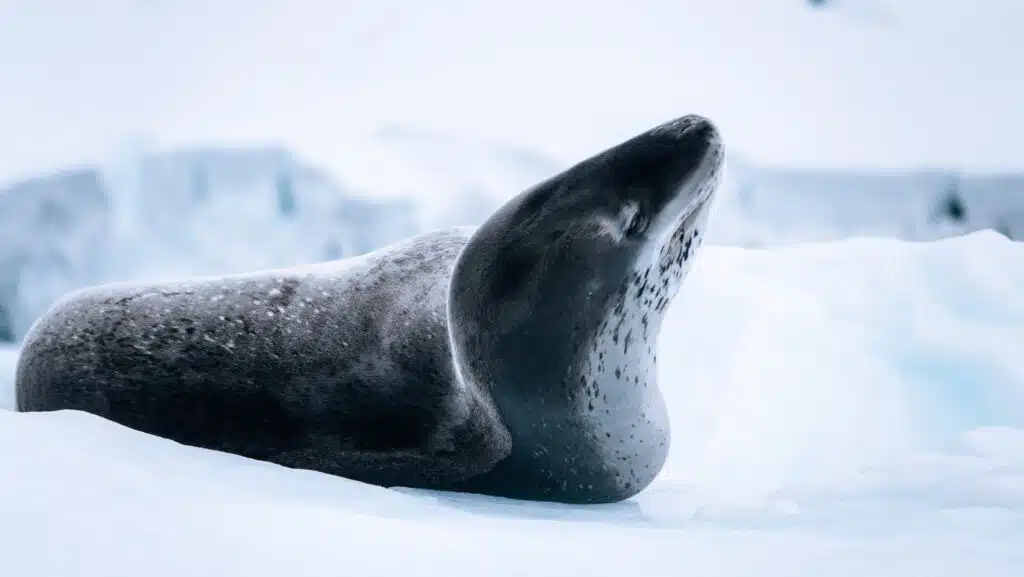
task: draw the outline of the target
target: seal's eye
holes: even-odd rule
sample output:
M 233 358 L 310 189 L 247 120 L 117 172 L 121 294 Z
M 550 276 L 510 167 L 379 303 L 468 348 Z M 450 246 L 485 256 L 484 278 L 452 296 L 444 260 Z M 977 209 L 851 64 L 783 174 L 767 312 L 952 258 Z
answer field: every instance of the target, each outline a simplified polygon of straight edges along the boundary
M 624 234 L 629 237 L 633 237 L 644 233 L 649 225 L 649 219 L 645 213 L 641 211 L 634 205 L 629 205 L 623 209 L 621 219 Z

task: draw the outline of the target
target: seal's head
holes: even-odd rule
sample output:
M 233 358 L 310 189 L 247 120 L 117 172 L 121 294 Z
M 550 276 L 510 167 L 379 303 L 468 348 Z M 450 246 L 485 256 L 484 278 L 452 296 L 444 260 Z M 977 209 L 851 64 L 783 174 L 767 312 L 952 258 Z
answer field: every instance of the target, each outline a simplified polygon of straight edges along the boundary
M 660 432 L 639 433 L 647 443 L 664 443 L 658 453 L 667 452 L 667 418 L 655 382 L 656 339 L 662 316 L 685 275 L 704 234 L 703 229 L 723 165 L 723 145 L 714 124 L 701 116 L 691 115 L 668 122 L 594 156 L 537 185 L 509 201 L 475 232 L 457 261 L 449 289 L 449 320 L 456 363 L 463 378 L 489 389 L 510 430 L 521 432 L 513 445 L 542 441 L 523 432 L 538 424 L 579 429 L 579 434 L 610 440 L 641 420 L 642 427 Z M 651 455 L 646 460 L 659 470 L 665 455 Z M 624 482 L 636 487 L 644 478 Z

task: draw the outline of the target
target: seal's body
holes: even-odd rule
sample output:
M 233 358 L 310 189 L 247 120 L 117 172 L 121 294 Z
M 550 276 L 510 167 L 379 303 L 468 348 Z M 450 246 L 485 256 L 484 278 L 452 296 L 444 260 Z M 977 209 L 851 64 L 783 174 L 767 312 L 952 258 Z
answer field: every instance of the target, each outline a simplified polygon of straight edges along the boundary
M 488 469 L 509 450 L 508 436 L 494 413 L 455 383 L 445 314 L 447 279 L 468 235 L 458 230 L 424 235 L 357 259 L 251 274 L 150 285 L 119 284 L 87 289 L 64 298 L 29 332 L 18 368 L 17 404 L 19 410 L 80 409 L 139 430 L 190 444 L 385 485 L 407 483 L 410 476 L 420 477 L 423 486 L 439 488 Z
M 722 147 L 715 128 L 702 117 L 688 116 L 661 126 L 595 156 L 511 199 L 478 229 L 432 232 L 354 259 L 256 273 L 155 284 L 117 284 L 83 290 L 61 298 L 27 335 L 17 371 L 17 406 L 20 411 L 83 410 L 145 432 L 188 444 L 382 485 L 468 491 L 518 498 L 579 503 L 614 502 L 635 495 L 652 481 L 664 463 L 669 445 L 669 421 L 656 381 L 657 338 L 661 317 L 686 273 L 701 238 L 722 165 Z

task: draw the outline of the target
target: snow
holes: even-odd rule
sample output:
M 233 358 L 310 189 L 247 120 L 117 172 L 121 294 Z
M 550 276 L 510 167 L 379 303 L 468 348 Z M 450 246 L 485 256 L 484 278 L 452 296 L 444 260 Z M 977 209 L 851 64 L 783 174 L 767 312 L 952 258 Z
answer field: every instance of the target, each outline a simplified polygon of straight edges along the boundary
M 371 575 L 433 575 L 494 574 L 671 574 L 835 576 L 873 575 L 1018 576 L 1024 568 L 1024 376 L 1017 344 L 1024 341 L 1024 247 L 990 231 L 933 242 L 913 243 L 890 239 L 856 239 L 766 250 L 706 245 L 667 316 L 660 343 L 660 380 L 673 418 L 673 451 L 660 479 L 634 499 L 612 506 L 572 507 L 398 489 L 388 490 L 193 448 L 141 434 L 83 413 L 19 414 L 0 410 L 0 511 L 4 573 L 24 577 L 61 574 L 122 576 L 191 574 L 310 575 L 339 570 Z M 0 350 L 0 378 L 8 377 L 1 403 L 9 405 L 14 349 Z

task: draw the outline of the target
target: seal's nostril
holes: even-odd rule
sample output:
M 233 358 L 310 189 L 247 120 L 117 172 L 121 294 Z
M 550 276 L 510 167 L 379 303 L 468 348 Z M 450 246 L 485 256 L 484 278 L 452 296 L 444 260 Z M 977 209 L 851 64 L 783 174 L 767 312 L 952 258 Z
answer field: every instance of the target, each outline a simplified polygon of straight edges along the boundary
M 714 138 L 714 128 L 707 121 L 697 123 L 687 131 L 687 137 L 696 138 L 704 142 L 708 142 Z
M 721 139 L 716 128 L 710 120 L 698 116 L 694 118 L 692 123 L 685 133 L 685 138 L 695 140 L 705 145 L 712 145 Z

